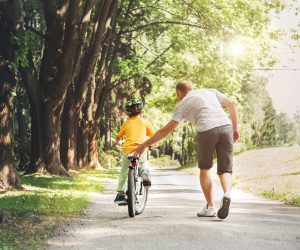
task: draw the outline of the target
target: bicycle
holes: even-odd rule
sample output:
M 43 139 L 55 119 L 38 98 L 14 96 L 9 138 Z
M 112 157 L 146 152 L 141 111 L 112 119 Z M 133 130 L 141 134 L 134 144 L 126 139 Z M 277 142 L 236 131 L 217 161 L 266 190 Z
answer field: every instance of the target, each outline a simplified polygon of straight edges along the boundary
M 128 173 L 127 193 L 127 199 L 128 213 L 130 217 L 133 217 L 142 213 L 146 205 L 148 196 L 148 188 L 145 188 L 143 184 L 143 180 L 140 173 L 139 174 L 138 163 L 139 159 L 138 157 L 128 156 L 128 159 L 130 162 Z

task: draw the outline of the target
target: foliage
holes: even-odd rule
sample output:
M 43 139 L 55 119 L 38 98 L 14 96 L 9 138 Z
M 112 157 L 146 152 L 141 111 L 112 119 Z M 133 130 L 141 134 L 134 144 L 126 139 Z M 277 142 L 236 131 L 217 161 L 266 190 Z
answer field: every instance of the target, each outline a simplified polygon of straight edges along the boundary
M 99 158 L 101 165 L 103 168 L 108 169 L 115 168 L 117 166 L 118 162 L 118 156 L 116 152 L 112 150 L 105 152 L 101 152 Z
M 261 141 L 262 145 L 276 145 L 277 141 L 276 119 L 276 112 L 274 108 L 273 107 L 271 98 L 268 98 L 266 101 L 264 107 L 263 105 L 263 109 L 265 114 L 263 122 L 261 129 Z
M 14 60 L 11 64 L 12 67 L 15 72 L 18 72 L 19 67 L 27 67 L 28 65 L 28 61 L 27 57 L 29 50 L 28 40 L 28 36 L 23 36 L 25 37 L 20 38 L 16 36 L 12 36 L 11 38 L 11 42 L 16 48 Z
M 277 39 L 277 32 L 269 33 L 268 28 L 269 19 L 268 11 L 274 8 L 279 11 L 283 8 L 281 1 L 274 1 L 267 3 L 260 1 L 251 2 L 245 1 L 220 1 L 213 4 L 207 1 L 166 1 L 168 9 L 158 3 L 154 8 L 150 1 L 146 4 L 151 12 L 147 16 L 149 24 L 161 20 L 167 20 L 171 24 L 158 24 L 154 29 L 149 25 L 144 33 L 139 36 L 137 31 L 135 47 L 137 55 L 143 55 L 150 65 L 145 72 L 149 72 L 149 77 L 153 85 L 153 90 L 146 100 L 152 112 L 156 114 L 155 122 L 164 125 L 165 117 L 169 117 L 177 102 L 174 89 L 175 84 L 180 78 L 189 79 L 198 87 L 215 88 L 231 97 L 238 102 L 242 124 L 242 135 L 241 146 L 242 150 L 253 147 L 257 142 L 253 143 L 252 135 L 259 130 L 265 116 L 260 104 L 265 102 L 268 95 L 265 88 L 265 84 L 256 84 L 253 78 L 253 68 L 259 65 L 270 65 L 274 64 L 274 58 L 269 53 L 272 46 L 272 39 Z M 167 154 L 174 154 L 184 163 L 187 156 L 191 161 L 195 160 L 194 141 L 195 131 L 189 129 L 186 135 L 183 129 L 187 130 L 186 126 L 180 126 L 164 143 L 170 144 L 172 149 Z M 244 49 L 242 54 L 238 55 L 233 52 L 230 47 L 242 45 Z M 177 25 L 171 22 L 184 21 L 187 25 Z M 252 126 L 256 121 L 262 122 L 257 129 Z M 257 96 L 257 88 L 262 90 L 261 95 Z M 151 64 L 151 60 L 156 60 L 156 64 Z M 154 110 L 159 109 L 161 113 Z M 260 110 L 260 114 L 255 110 Z
M 283 113 L 281 113 L 277 115 L 276 124 L 276 129 L 278 133 L 278 139 L 280 144 L 288 144 L 299 143 L 300 141 L 299 124 L 292 119 L 287 116 L 287 114 Z

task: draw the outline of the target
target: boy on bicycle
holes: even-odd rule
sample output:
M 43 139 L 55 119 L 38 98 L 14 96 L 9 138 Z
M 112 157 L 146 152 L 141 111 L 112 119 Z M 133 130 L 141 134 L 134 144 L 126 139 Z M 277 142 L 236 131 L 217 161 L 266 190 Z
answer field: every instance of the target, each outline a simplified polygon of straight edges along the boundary
M 121 144 L 121 140 L 125 139 L 125 140 L 122 146 L 122 160 L 121 171 L 120 171 L 117 189 L 117 195 L 113 203 L 122 204 L 126 203 L 125 196 L 125 186 L 128 174 L 128 166 L 131 164 L 127 158 L 128 154 L 154 134 L 154 132 L 151 124 L 147 121 L 141 117 L 143 111 L 144 105 L 141 101 L 133 99 L 126 102 L 125 107 L 126 113 L 129 117 L 126 122 L 122 125 L 120 130 L 117 135 L 116 140 L 116 144 L 119 145 Z M 149 170 L 147 164 L 147 149 L 139 157 L 139 171 L 143 179 L 143 185 L 149 188 L 151 185 L 151 181 L 149 177 Z

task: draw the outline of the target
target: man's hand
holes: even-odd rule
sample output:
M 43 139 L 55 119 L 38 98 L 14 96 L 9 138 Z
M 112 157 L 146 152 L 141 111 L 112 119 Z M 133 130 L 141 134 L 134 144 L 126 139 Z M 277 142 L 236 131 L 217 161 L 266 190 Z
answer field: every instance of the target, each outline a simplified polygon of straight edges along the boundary
M 135 157 L 136 157 L 144 152 L 144 151 L 146 147 L 144 144 L 139 145 L 133 152 L 132 150 L 131 154 Z
M 227 98 L 224 98 L 222 101 L 222 105 L 223 107 L 227 107 L 230 115 L 230 117 L 232 121 L 233 131 L 233 136 L 234 142 L 237 142 L 240 137 L 240 134 L 238 128 L 238 115 L 237 108 L 235 102 Z
M 234 142 L 237 142 L 239 140 L 240 136 L 239 130 L 234 130 L 233 135 Z

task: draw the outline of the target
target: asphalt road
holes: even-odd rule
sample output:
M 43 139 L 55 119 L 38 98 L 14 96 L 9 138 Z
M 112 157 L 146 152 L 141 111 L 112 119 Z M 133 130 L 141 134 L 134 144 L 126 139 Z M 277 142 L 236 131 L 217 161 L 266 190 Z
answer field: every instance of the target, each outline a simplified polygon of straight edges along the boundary
M 119 207 L 112 203 L 115 196 L 115 182 L 107 182 L 107 191 L 103 194 L 94 194 L 92 204 L 85 216 L 68 222 L 57 229 L 56 236 L 50 239 L 45 249 L 127 249 L 131 250 L 138 249 L 173 249 L 232 249 L 281 249 L 300 249 L 300 208 L 286 205 L 279 202 L 264 200 L 238 190 L 234 189 L 232 193 L 233 199 L 230 213 L 227 219 L 221 220 L 214 218 L 198 218 L 196 214 L 204 204 L 204 196 L 199 190 L 198 178 L 171 169 L 157 169 L 152 171 L 152 181 L 153 185 L 150 190 L 147 206 L 142 215 L 132 218 L 128 218 L 127 207 Z M 218 206 L 221 197 L 220 186 L 215 186 L 216 205 Z

